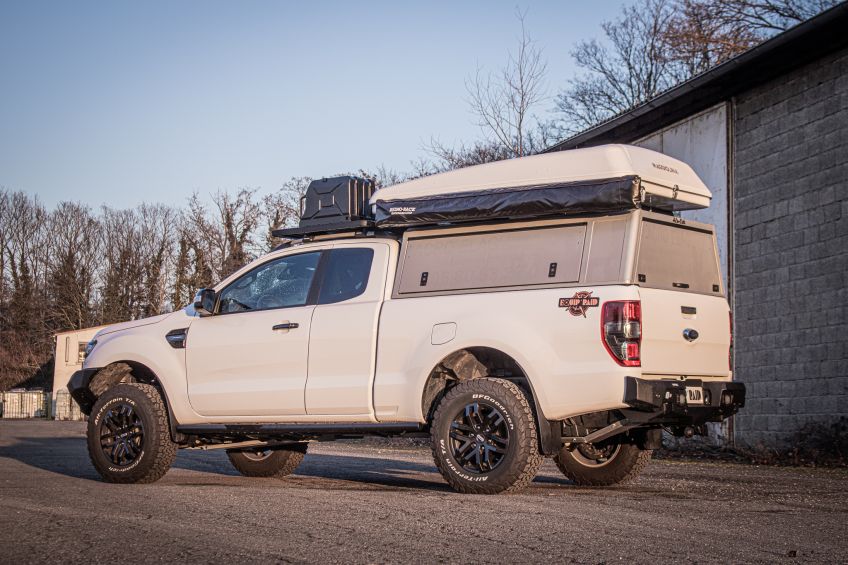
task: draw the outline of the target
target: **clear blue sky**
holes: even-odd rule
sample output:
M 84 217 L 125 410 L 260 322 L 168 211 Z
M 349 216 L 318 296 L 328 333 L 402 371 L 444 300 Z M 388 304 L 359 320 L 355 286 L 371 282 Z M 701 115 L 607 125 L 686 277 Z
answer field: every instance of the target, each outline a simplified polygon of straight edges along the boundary
M 0 187 L 37 194 L 49 207 L 61 200 L 78 200 L 92 205 L 131 206 L 142 201 L 181 204 L 195 189 L 203 194 L 247 185 L 268 193 L 292 176 L 317 176 L 382 165 L 399 170 L 408 170 L 431 135 L 447 143 L 475 140 L 481 134 L 466 106 L 464 81 L 479 65 L 493 70 L 503 64 L 519 33 L 515 2 L 299 2 L 267 1 L 87 2 L 3 1 L 0 5 Z M 525 3 L 527 29 L 543 49 L 549 65 L 548 88 L 551 97 L 575 71 L 569 52 L 575 40 L 600 35 L 600 21 L 614 17 L 625 0 Z

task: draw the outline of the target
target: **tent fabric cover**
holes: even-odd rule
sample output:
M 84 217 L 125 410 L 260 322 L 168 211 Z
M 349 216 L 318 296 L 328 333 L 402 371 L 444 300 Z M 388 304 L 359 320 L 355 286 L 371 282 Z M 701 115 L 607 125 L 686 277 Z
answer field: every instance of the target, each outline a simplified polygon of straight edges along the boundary
M 479 190 L 450 193 L 403 199 L 380 200 L 378 191 L 374 205 L 376 226 L 388 228 L 454 222 L 506 219 L 519 219 L 553 215 L 620 212 L 637 208 L 639 179 L 636 175 L 616 178 L 567 182 L 549 184 Z

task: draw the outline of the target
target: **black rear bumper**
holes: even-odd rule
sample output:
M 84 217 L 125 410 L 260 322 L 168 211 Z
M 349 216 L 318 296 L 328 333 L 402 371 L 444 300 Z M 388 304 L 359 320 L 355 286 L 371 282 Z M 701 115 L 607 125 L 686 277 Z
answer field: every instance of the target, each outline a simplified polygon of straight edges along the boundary
M 77 403 L 84 414 L 89 415 L 97 398 L 91 391 L 89 387 L 91 378 L 99 369 L 83 369 L 74 373 L 68 383 L 67 387 L 71 396 Z
M 714 381 L 705 381 L 698 379 L 674 380 L 650 380 L 631 377 L 625 377 L 625 385 L 624 402 L 635 412 L 654 423 L 696 425 L 708 422 L 719 422 L 736 413 L 745 403 L 746 385 L 736 382 Z

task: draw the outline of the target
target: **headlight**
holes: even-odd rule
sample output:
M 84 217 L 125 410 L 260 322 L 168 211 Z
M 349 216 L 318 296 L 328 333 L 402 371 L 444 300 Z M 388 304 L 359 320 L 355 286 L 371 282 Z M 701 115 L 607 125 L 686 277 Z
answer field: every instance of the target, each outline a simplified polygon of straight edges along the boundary
M 85 348 L 84 353 L 84 359 L 88 357 L 93 350 L 97 344 L 97 340 L 96 339 L 92 339 L 92 340 L 88 342 Z

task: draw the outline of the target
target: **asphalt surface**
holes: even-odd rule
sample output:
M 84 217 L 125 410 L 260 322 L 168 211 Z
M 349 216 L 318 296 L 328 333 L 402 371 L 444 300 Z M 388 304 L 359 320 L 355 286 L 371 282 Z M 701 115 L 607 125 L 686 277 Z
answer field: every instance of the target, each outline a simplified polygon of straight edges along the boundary
M 520 494 L 493 496 L 459 495 L 448 489 L 432 463 L 428 449 L 395 443 L 364 442 L 313 444 L 298 472 L 287 479 L 251 479 L 238 476 L 223 452 L 181 451 L 173 469 L 153 485 L 111 485 L 100 482 L 87 458 L 83 423 L 0 420 L 0 563 L 93 562 L 298 562 L 323 563 L 444 562 L 477 563 L 578 562 L 582 563 L 687 562 L 848 563 L 848 473 L 843 470 L 762 467 L 725 463 L 653 461 L 639 480 L 628 486 L 604 489 L 576 487 L 563 478 L 551 462 L 546 462 L 532 486 Z

